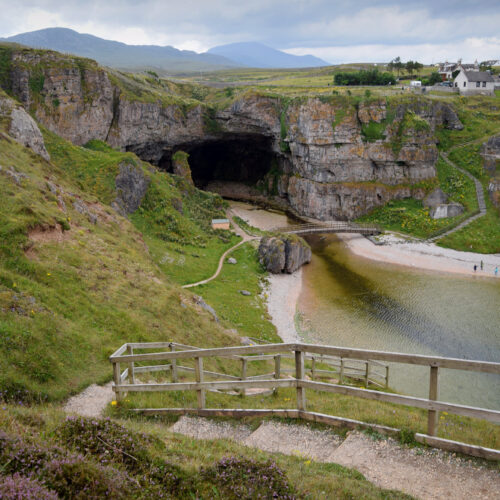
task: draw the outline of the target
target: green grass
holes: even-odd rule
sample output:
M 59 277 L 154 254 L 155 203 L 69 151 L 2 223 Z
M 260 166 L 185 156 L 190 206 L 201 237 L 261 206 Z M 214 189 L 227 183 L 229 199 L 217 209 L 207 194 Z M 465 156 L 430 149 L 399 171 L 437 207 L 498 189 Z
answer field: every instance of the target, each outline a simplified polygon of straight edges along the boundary
M 240 335 L 246 335 L 274 342 L 280 341 L 275 328 L 270 321 L 265 302 L 265 297 L 261 296 L 261 283 L 267 274 L 258 262 L 257 251 L 252 243 L 246 243 L 231 254 L 238 262 L 234 265 L 225 264 L 219 277 L 210 283 L 194 288 L 193 292 L 201 294 L 207 302 L 213 306 L 223 323 L 229 327 L 236 328 Z M 248 290 L 252 296 L 243 296 L 239 290 Z
M 107 439 L 119 446 L 118 451 L 103 445 L 92 437 L 92 429 L 98 427 L 88 419 L 84 425 L 69 425 L 63 413 L 49 407 L 21 408 L 7 405 L 0 414 L 0 429 L 8 436 L 23 435 L 23 443 L 37 447 L 39 469 L 32 471 L 33 477 L 45 482 L 48 477 L 39 471 L 44 469 L 44 453 L 56 447 L 63 456 L 81 452 L 84 445 L 88 443 L 88 450 L 78 464 L 78 473 L 71 476 L 72 480 L 50 482 L 51 487 L 60 491 L 63 487 L 70 490 L 70 497 L 74 497 L 83 485 L 97 489 L 101 483 L 110 486 L 109 498 L 157 498 L 159 493 L 157 483 L 166 480 L 166 485 L 160 484 L 160 491 L 172 498 L 226 498 L 230 500 L 241 498 L 225 488 L 223 477 L 210 476 L 203 472 L 224 458 L 233 457 L 254 461 L 256 467 L 262 467 L 262 475 L 266 472 L 266 463 L 271 459 L 284 473 L 284 478 L 293 489 L 297 499 L 346 499 L 361 498 L 369 500 L 411 499 L 411 497 L 398 491 L 380 489 L 364 478 L 358 471 L 331 463 L 318 463 L 301 456 L 288 456 L 280 454 L 271 454 L 241 445 L 229 440 L 197 440 L 169 432 L 167 427 L 150 420 L 133 421 L 129 420 L 120 420 L 107 425 L 113 433 Z M 30 466 L 13 458 L 5 464 L 5 474 Z M 155 475 L 153 464 L 175 475 L 180 481 L 177 486 L 162 475 Z M 108 466 L 105 476 L 95 476 L 104 455 Z M 235 477 L 235 484 L 243 486 L 248 482 L 243 474 Z M 125 445 L 135 460 L 128 459 L 119 452 Z M 124 473 L 134 480 L 129 484 L 123 481 Z M 156 480 L 152 483 L 146 479 L 150 476 Z M 6 458 L 14 457 L 6 451 Z M 118 490 L 124 496 L 116 497 Z M 267 479 L 262 477 L 261 486 Z M 181 491 L 170 490 L 172 486 Z

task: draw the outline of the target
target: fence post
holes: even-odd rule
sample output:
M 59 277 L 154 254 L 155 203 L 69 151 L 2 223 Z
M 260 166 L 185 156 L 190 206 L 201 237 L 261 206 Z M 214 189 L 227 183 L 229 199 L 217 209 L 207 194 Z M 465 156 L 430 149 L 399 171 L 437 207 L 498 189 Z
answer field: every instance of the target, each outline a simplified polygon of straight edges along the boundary
M 128 378 L 129 384 L 135 384 L 135 364 L 133 361 L 128 363 Z M 127 352 L 129 355 L 133 355 L 133 347 L 131 346 L 127 346 Z
M 431 365 L 430 370 L 429 393 L 429 400 L 437 400 L 439 392 L 439 385 L 438 381 L 439 377 L 439 368 Z M 431 436 L 435 436 L 437 432 L 439 412 L 435 410 L 428 410 L 428 429 L 427 433 Z
M 245 357 L 241 357 L 241 375 L 240 380 L 244 382 L 247 378 L 247 369 L 248 361 Z M 243 387 L 240 392 L 242 396 L 246 396 L 246 391 Z
M 116 401 L 120 401 L 122 398 L 122 393 L 117 391 L 116 389 L 121 385 L 121 380 L 120 363 L 118 362 L 113 362 L 113 375 L 115 390 L 115 397 Z
M 296 377 L 298 386 L 297 387 L 297 406 L 298 410 L 306 410 L 306 404 L 305 389 L 299 386 L 300 382 L 304 379 L 304 353 L 301 351 L 295 351 L 295 357 Z
M 171 359 L 171 373 L 172 383 L 176 383 L 178 382 L 178 378 L 177 365 L 176 359 Z M 170 347 L 171 352 L 175 352 L 175 347 L 171 342 Z
M 281 376 L 281 355 L 279 354 L 274 356 L 274 365 L 275 363 L 274 371 L 274 379 L 278 380 Z M 277 393 L 278 389 L 278 388 L 274 387 L 274 393 Z
M 311 363 L 311 378 L 314 382 L 315 378 L 315 369 L 316 359 L 313 355 Z
M 202 383 L 204 378 L 203 375 L 203 358 L 199 357 L 195 357 L 195 375 L 197 383 Z M 205 408 L 205 389 L 197 389 L 197 399 L 198 409 L 202 409 Z
M 365 387 L 368 388 L 369 382 L 369 363 L 367 360 L 365 370 Z
M 344 374 L 344 360 L 342 357 L 340 360 L 340 372 L 339 381 L 341 385 L 343 384 Z
M 389 368 L 388 364 L 385 368 L 386 372 L 385 381 L 385 388 L 387 389 L 389 386 Z

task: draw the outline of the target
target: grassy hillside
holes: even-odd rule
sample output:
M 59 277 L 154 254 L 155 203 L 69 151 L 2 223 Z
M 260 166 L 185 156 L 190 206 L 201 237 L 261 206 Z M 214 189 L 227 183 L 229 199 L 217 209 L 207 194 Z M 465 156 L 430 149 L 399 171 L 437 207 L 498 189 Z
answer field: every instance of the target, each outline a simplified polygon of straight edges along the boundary
M 4 128 L 0 137 L 0 188 L 3 195 L 0 201 L 0 326 L 2 347 L 0 384 L 5 399 L 60 399 L 94 382 L 101 382 L 110 378 L 110 367 L 107 358 L 117 346 L 129 340 L 175 340 L 198 345 L 218 345 L 238 342 L 239 338 L 224 329 L 194 303 L 189 292 L 182 291 L 175 283 L 197 274 L 202 277 L 217 262 L 220 250 L 233 243 L 233 239 L 208 229 L 211 216 L 221 215 L 222 200 L 216 196 L 185 188 L 181 180 L 157 171 L 131 154 L 118 153 L 99 143 L 90 144 L 88 148 L 76 147 L 48 132 L 43 132 L 52 160 L 50 164 L 8 137 Z M 115 196 L 113 183 L 121 163 L 132 164 L 152 180 L 142 209 L 130 221 L 118 215 L 109 205 Z M 184 275 L 168 272 L 170 261 L 164 258 L 167 252 L 184 257 Z M 199 261 L 203 252 L 204 265 L 197 270 L 193 263 Z M 20 397 L 17 390 L 28 391 Z

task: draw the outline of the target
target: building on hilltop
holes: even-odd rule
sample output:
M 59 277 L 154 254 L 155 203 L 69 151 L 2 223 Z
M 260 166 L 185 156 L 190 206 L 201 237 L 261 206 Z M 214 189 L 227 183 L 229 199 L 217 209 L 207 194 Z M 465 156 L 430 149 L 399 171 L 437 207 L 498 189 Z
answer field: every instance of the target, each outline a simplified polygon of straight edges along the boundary
M 462 64 L 461 59 L 456 63 L 452 63 L 446 62 L 439 65 L 439 70 L 438 72 L 441 76 L 443 81 L 449 80 L 453 80 L 453 73 L 460 70 L 462 68 L 467 71 L 479 71 L 480 68 L 477 60 L 472 64 Z
M 491 74 L 492 73 L 476 70 L 472 71 L 468 70 L 461 65 L 459 68 L 460 71 L 454 80 L 454 87 L 458 88 L 462 95 L 472 95 L 476 94 L 487 95 L 493 95 L 495 88 L 495 80 Z

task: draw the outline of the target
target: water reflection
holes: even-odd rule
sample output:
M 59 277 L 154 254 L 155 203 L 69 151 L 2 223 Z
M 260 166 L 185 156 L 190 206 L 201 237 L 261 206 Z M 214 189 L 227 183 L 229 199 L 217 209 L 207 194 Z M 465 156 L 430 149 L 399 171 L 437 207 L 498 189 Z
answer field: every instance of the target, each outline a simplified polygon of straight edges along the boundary
M 308 340 L 337 345 L 493 361 L 500 361 L 500 287 L 497 281 L 466 278 L 401 268 L 367 260 L 352 255 L 335 236 L 308 238 L 314 252 L 313 262 L 304 269 L 304 288 L 300 301 L 299 309 L 304 319 L 303 324 Z M 443 370 L 441 396 L 450 401 L 500 408 L 500 377 L 494 376 Z M 399 390 L 421 396 L 427 393 L 427 368 L 397 366 L 391 369 L 392 385 Z

